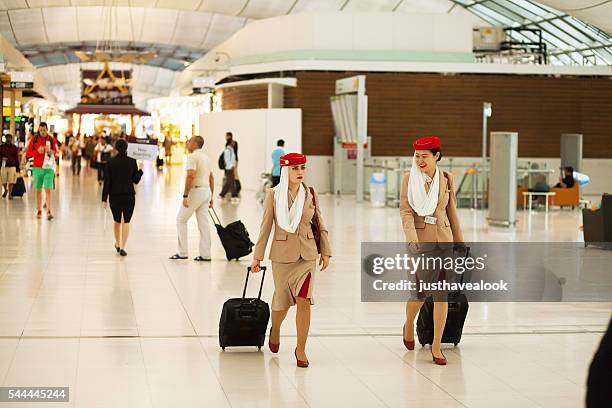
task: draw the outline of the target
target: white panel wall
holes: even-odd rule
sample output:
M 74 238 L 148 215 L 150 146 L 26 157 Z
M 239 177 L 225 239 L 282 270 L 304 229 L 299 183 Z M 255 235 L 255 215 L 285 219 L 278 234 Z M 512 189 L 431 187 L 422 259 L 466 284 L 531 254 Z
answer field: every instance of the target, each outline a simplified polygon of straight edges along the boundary
M 394 43 L 393 29 L 396 17 L 381 13 L 357 13 L 353 15 L 353 43 L 351 48 L 359 50 L 392 50 L 396 45 L 400 50 L 405 43 L 400 42 Z
M 321 14 L 295 14 L 256 21 L 246 26 L 218 48 L 230 54 L 232 58 L 286 51 L 306 49 L 372 50 L 387 51 L 391 50 L 414 51 L 472 52 L 472 24 L 466 17 L 443 14 L 366 13 L 365 13 L 332 12 Z
M 282 138 L 286 141 L 285 151 L 301 152 L 301 109 L 256 109 L 252 110 L 233 110 L 203 114 L 200 118 L 200 133 L 205 139 L 205 150 L 214 163 L 214 173 L 218 191 L 224 173 L 218 169 L 217 162 L 219 156 L 224 149 L 225 143 L 225 133 L 230 130 L 238 143 L 239 169 L 240 180 L 244 189 L 257 190 L 260 185 L 260 174 L 264 172 L 270 172 L 272 165 L 270 154 L 275 147 L 277 140 Z

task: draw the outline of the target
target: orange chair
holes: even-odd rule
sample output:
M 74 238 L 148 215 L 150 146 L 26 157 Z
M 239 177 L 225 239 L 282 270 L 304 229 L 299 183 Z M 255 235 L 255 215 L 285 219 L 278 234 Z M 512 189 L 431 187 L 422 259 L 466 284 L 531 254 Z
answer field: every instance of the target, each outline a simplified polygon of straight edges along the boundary
M 517 188 L 517 192 L 516 201 L 517 207 L 521 207 L 521 209 L 524 205 L 524 197 L 522 193 L 528 191 L 528 189 L 529 188 L 520 186 L 518 187 Z
M 551 188 L 549 192 L 555 192 L 557 195 L 548 197 L 549 202 L 549 206 L 555 205 L 560 207 L 565 206 L 579 207 L 580 195 L 579 184 L 577 180 L 572 188 Z M 522 193 L 528 191 L 528 188 L 520 186 L 517 189 L 517 193 L 516 202 L 518 207 L 522 207 L 524 204 L 524 197 Z M 539 202 L 544 205 L 543 197 Z
M 580 199 L 580 193 L 579 184 L 577 180 L 576 180 L 572 188 L 551 188 L 549 192 L 554 192 L 557 194 L 553 197 L 549 197 L 549 205 L 564 206 L 571 206 L 572 208 L 579 207 Z

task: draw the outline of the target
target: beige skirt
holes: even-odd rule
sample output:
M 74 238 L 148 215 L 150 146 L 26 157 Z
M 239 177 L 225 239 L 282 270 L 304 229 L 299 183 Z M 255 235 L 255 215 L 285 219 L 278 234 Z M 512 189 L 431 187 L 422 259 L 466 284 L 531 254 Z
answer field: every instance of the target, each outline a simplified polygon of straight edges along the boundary
M 272 301 L 272 311 L 278 311 L 285 310 L 296 304 L 296 298 L 309 273 L 310 279 L 306 298 L 309 299 L 311 305 L 314 304 L 313 292 L 316 267 L 316 260 L 305 260 L 301 258 L 297 262 L 291 263 L 286 263 L 272 262 L 272 270 L 275 289 Z
M 410 274 L 409 279 L 415 283 L 417 290 L 409 292 L 408 301 L 424 301 L 427 297 L 431 296 L 434 302 L 446 302 L 449 294 L 443 290 L 431 290 L 425 289 L 423 284 L 430 284 L 447 280 L 453 277 L 443 269 L 432 269 L 428 270 L 424 269 L 420 269 L 414 274 Z M 445 258 L 453 255 L 452 249 L 442 248 L 438 248 L 434 250 L 424 253 L 426 258 L 435 257 Z

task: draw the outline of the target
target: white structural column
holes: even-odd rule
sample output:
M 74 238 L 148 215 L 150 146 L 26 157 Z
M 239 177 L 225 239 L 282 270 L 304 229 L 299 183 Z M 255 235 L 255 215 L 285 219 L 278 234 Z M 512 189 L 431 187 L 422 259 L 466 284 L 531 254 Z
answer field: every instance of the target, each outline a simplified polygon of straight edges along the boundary
M 364 166 L 365 158 L 364 145 L 367 140 L 367 107 L 368 109 L 367 96 L 365 93 L 365 81 L 366 77 L 362 75 L 357 76 L 358 82 L 357 97 L 357 164 L 356 197 L 357 202 L 363 201 L 364 189 Z
M 489 212 L 488 220 L 491 225 L 498 225 L 511 227 L 516 224 L 517 163 L 518 153 L 518 133 L 512 132 L 492 132 L 490 140 L 490 167 Z
M 276 83 L 268 83 L 268 109 L 279 108 L 284 108 L 284 85 Z

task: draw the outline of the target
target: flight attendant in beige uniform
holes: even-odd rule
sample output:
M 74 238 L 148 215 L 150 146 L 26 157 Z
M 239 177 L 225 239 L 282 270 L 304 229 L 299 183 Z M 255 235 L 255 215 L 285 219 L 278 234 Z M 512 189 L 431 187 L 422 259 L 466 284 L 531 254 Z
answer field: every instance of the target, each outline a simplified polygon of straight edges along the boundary
M 328 267 L 331 254 L 331 248 L 326 227 L 323 221 L 316 193 L 303 183 L 306 167 L 306 156 L 298 153 L 290 153 L 280 157 L 281 173 L 280 183 L 276 187 L 267 190 L 264 206 L 264 213 L 251 267 L 253 272 L 260 272 L 260 263 L 263 259 L 270 233 L 274 223 L 274 234 L 269 257 L 272 262 L 272 267 L 275 289 L 272 302 L 272 325 L 268 344 L 271 351 L 277 354 L 280 344 L 280 329 L 290 307 L 297 304 L 296 322 L 297 334 L 297 345 L 295 352 L 298 367 L 309 367 L 305 349 L 310 323 L 310 306 L 314 304 L 313 287 L 319 254 L 312 228 L 313 219 L 318 219 L 320 234 L 320 253 L 319 266 L 322 272 Z
M 437 136 L 428 136 L 416 140 L 413 144 L 414 154 L 411 171 L 404 175 L 400 197 L 400 213 L 406 240 L 413 251 L 426 252 L 433 248 L 452 248 L 453 243 L 463 243 L 463 238 L 457 214 L 456 201 L 452 175 L 438 169 L 437 163 L 441 158 L 441 142 Z M 446 292 L 428 292 L 419 290 L 413 292 L 406 306 L 406 319 L 403 331 L 403 343 L 408 350 L 413 350 L 415 345 L 414 336 L 414 321 L 427 295 L 432 295 L 434 300 L 434 335 L 431 351 L 434 363 L 444 366 L 447 362 L 441 350 L 441 341 L 447 317 L 448 307 Z M 445 278 L 445 271 L 428 271 L 424 280 L 434 282 Z

